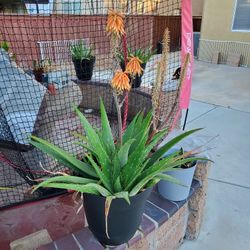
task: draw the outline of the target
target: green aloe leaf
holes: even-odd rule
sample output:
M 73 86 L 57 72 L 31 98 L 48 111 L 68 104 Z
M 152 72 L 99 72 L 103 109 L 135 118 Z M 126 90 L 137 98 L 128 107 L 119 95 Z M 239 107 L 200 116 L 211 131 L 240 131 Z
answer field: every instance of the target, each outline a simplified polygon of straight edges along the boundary
M 92 157 L 91 155 L 87 155 L 86 153 L 86 156 L 94 168 L 98 176 L 103 184 L 108 190 L 112 192 L 112 187 L 110 178 L 109 178 L 102 172 L 100 168 L 96 163 Z
M 188 136 L 202 129 L 200 128 L 196 129 L 194 129 L 181 134 L 182 135 L 177 136 L 171 140 L 163 146 L 156 151 L 153 155 L 148 163 L 148 166 L 150 166 L 152 165 L 162 157 L 166 152 L 172 148 L 179 142 Z
M 142 116 L 139 116 L 137 121 L 136 122 L 135 127 L 139 126 L 138 127 L 138 131 L 141 131 L 135 135 L 134 134 L 135 140 L 135 141 L 130 148 L 129 153 L 130 153 L 127 164 L 123 167 L 122 172 L 122 182 L 123 186 L 127 186 L 132 182 L 130 181 L 135 179 L 135 174 L 138 175 L 142 170 L 142 166 L 148 154 L 146 149 L 146 144 L 148 139 L 148 135 L 150 127 L 151 118 L 152 114 L 150 112 L 143 121 Z M 138 121 L 140 125 L 140 126 L 137 125 Z
M 112 185 L 114 192 L 120 192 L 119 185 L 118 186 L 115 184 L 119 184 L 120 183 L 116 183 L 117 179 L 120 175 L 121 171 L 121 164 L 118 157 L 118 156 L 117 152 L 113 157 L 110 170 L 111 171 L 110 174 L 111 177 L 110 177 Z
M 160 180 L 160 178 L 157 178 L 157 175 L 156 177 L 152 179 L 149 181 L 148 182 L 144 187 L 146 189 L 150 188 L 156 185 Z
M 117 198 L 121 198 L 126 200 L 128 204 L 130 204 L 129 195 L 129 193 L 124 191 L 122 192 L 116 193 L 113 195 Z
M 132 196 L 136 194 L 153 178 L 154 178 L 160 174 L 164 173 L 164 172 L 176 170 L 175 167 L 181 166 L 182 165 L 186 163 L 201 160 L 208 160 L 205 158 L 192 157 L 180 160 L 175 160 L 173 156 L 172 158 L 167 158 L 163 159 L 144 171 L 140 176 L 136 183 L 137 183 L 132 189 L 130 192 L 130 196 Z
M 87 137 L 82 134 L 76 132 L 72 132 L 72 135 L 75 137 L 81 139 L 79 140 L 83 140 L 81 141 L 88 144 L 88 142 Z
M 101 116 L 102 126 L 102 139 L 105 146 L 108 150 L 108 151 L 111 155 L 115 150 L 115 147 L 114 140 L 112 132 L 109 121 L 107 115 L 102 99 L 101 98 L 100 103 Z
M 145 118 L 144 119 L 143 114 L 140 114 L 135 124 L 135 127 L 134 132 L 131 139 L 135 139 L 135 143 L 132 144 L 130 148 L 130 153 L 135 151 L 134 150 L 137 148 L 138 145 L 137 144 L 138 141 L 145 141 L 145 143 L 147 142 L 149 130 L 150 130 L 150 125 L 152 118 L 152 112 L 149 112 Z
M 97 156 L 97 153 L 91 148 L 86 144 L 79 142 L 74 142 L 73 144 L 81 146 L 82 148 L 94 155 Z
M 69 176 L 69 175 L 67 176 L 59 176 L 51 177 L 45 180 L 39 184 L 33 189 L 32 193 L 38 189 L 38 188 L 42 187 L 46 187 L 47 184 L 52 183 L 60 183 L 77 184 L 84 184 L 93 183 L 97 183 L 97 180 L 90 179 L 81 177 L 73 176 Z
M 41 185 L 41 187 L 59 188 L 61 189 L 72 190 L 83 193 L 87 193 L 91 194 L 100 195 L 105 196 L 103 197 L 111 196 L 111 193 L 106 189 L 100 185 L 99 184 L 91 183 L 83 185 L 79 184 L 60 183 L 56 183 L 47 183 L 45 186 Z
M 87 136 L 90 148 L 95 152 L 99 162 L 102 168 L 103 173 L 108 177 L 109 176 L 109 172 L 110 162 L 109 156 L 106 151 L 103 145 L 105 143 L 102 143 L 98 135 L 94 129 L 82 113 L 77 109 L 76 108 L 76 112 L 85 131 Z
M 133 138 L 136 122 L 137 120 L 139 115 L 141 114 L 139 112 L 130 123 L 127 127 L 123 134 L 123 143 L 126 143 L 128 140 L 133 139 L 135 138 Z
M 118 176 L 115 181 L 114 186 L 114 191 L 117 192 L 121 192 L 122 190 L 121 181 L 120 180 L 120 176 Z
M 186 186 L 177 179 L 167 174 L 162 173 L 158 174 L 155 176 L 162 180 L 168 181 L 178 185 L 185 186 Z
M 131 139 L 126 142 L 126 143 L 122 145 L 118 152 L 118 157 L 120 164 L 121 168 L 122 167 L 127 163 L 128 159 L 129 150 L 132 144 L 135 140 L 136 139 Z
M 71 155 L 67 152 L 52 144 L 40 138 L 33 136 L 32 135 L 30 143 L 31 144 L 46 153 L 58 160 L 59 162 L 77 172 L 81 174 L 88 174 L 88 175 L 93 177 L 97 177 L 97 176 L 93 168 L 89 165 L 76 159 L 75 157 Z

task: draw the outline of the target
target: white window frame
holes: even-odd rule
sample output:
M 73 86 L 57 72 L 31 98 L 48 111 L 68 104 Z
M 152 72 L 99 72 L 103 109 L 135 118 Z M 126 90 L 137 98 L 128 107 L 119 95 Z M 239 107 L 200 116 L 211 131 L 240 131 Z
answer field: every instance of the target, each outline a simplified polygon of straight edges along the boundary
M 234 29 L 234 25 L 236 12 L 238 3 L 238 0 L 235 0 L 234 10 L 233 15 L 232 22 L 231 31 L 234 32 L 239 32 L 250 33 L 250 26 L 249 29 L 244 30 L 240 29 Z

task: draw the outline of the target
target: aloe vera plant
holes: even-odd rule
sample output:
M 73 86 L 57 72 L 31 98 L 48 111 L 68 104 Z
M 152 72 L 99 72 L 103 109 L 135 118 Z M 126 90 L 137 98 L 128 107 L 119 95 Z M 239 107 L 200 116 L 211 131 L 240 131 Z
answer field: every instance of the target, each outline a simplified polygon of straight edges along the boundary
M 152 47 L 148 47 L 145 49 L 140 48 L 133 51 L 131 48 L 128 48 L 127 55 L 128 53 L 128 57 L 135 56 L 133 57 L 137 57 L 143 62 L 141 63 L 146 64 L 150 59 L 156 52 L 156 50 L 152 50 Z M 117 56 L 121 62 L 124 62 L 124 54 L 123 52 L 119 52 L 118 54 L 117 52 Z
M 94 56 L 92 50 L 92 49 L 84 45 L 82 41 L 78 44 L 71 45 L 70 49 L 71 53 L 73 59 L 78 60 L 84 60 L 82 59 L 90 60 L 95 57 Z
M 167 133 L 166 129 L 157 133 L 150 139 L 150 131 L 152 118 L 152 114 L 149 112 L 145 118 L 142 114 L 138 114 L 123 133 L 122 143 L 115 143 L 115 139 L 112 134 L 110 124 L 103 104 L 101 101 L 101 115 L 102 127 L 98 130 L 94 129 L 82 113 L 76 108 L 76 112 L 87 135 L 75 134 L 78 139 L 77 145 L 82 146 L 85 156 L 81 161 L 69 153 L 42 139 L 32 136 L 30 143 L 44 152 L 55 158 L 62 164 L 74 171 L 79 176 L 72 176 L 68 175 L 52 177 L 45 180 L 34 188 L 49 187 L 67 189 L 73 190 L 84 193 L 88 193 L 106 197 L 123 198 L 129 203 L 129 197 L 137 194 L 141 191 L 155 184 L 162 179 L 177 182 L 175 179 L 164 173 L 184 164 L 196 160 L 205 160 L 200 158 L 190 157 L 184 159 L 178 156 L 179 152 L 174 153 L 165 158 L 161 157 L 177 143 L 199 129 L 191 130 L 180 135 L 171 140 L 164 146 L 153 153 L 151 151 Z

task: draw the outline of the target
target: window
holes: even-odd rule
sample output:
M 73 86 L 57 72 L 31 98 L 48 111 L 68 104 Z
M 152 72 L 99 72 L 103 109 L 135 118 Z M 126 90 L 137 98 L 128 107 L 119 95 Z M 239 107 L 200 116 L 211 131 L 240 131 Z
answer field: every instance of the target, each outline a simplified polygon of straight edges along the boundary
M 26 7 L 28 13 L 32 15 L 40 14 L 45 15 L 47 15 L 51 14 L 53 7 L 53 0 L 22 0 Z
M 65 14 L 70 14 L 79 15 L 81 14 L 85 15 L 98 14 L 102 14 L 101 12 L 103 5 L 103 0 L 76 0 L 78 1 L 72 0 L 63 0 L 62 4 L 62 13 Z
M 250 0 L 236 0 L 235 12 L 234 14 L 232 30 L 235 31 L 249 31 L 250 33 Z
M 81 14 L 81 2 L 79 1 L 64 1 L 63 4 L 63 13 L 66 14 L 73 14 L 78 15 L 76 14 Z

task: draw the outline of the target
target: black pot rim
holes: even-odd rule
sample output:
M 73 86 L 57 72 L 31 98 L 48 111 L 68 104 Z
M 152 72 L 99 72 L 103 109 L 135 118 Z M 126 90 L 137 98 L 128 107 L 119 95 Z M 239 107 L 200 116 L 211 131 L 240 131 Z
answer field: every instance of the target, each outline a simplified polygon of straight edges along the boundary
M 87 61 L 92 62 L 96 60 L 96 57 L 94 56 L 92 57 L 90 58 L 92 59 L 85 59 L 87 58 L 80 59 L 76 59 L 72 58 L 73 63 L 74 62 L 78 61 L 82 62 L 83 61 Z
M 107 217 L 105 214 L 106 197 L 96 195 L 92 194 L 86 194 L 84 197 L 84 205 L 86 217 L 89 225 L 89 228 L 95 236 L 102 244 L 109 245 L 119 245 L 129 241 L 133 236 L 138 229 L 140 225 L 144 209 L 145 202 L 150 194 L 152 188 L 148 188 L 139 193 L 134 196 L 130 197 L 130 205 L 122 198 L 117 198 L 113 199 L 110 205 L 110 210 Z
M 135 195 L 133 196 L 129 196 L 129 200 L 130 199 L 136 198 L 141 196 L 144 192 L 149 191 L 153 189 L 153 187 L 149 187 L 151 188 L 143 189 L 145 190 L 141 191 Z M 98 197 L 101 199 L 106 200 L 107 197 L 100 195 L 88 193 L 83 193 L 83 195 L 88 195 Z M 124 198 L 116 198 L 116 197 L 112 200 L 122 200 L 126 201 L 125 200 Z

